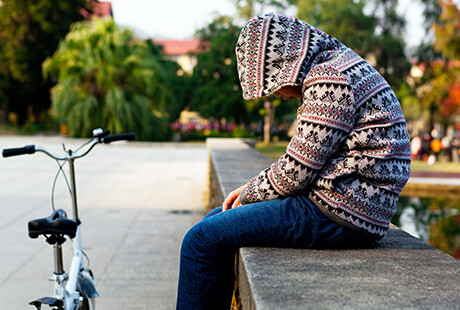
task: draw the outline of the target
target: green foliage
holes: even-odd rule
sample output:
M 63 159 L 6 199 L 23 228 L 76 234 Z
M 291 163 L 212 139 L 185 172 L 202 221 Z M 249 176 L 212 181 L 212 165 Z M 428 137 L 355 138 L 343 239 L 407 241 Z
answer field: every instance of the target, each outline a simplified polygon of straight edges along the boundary
M 418 83 L 418 92 L 420 96 L 422 106 L 430 110 L 430 127 L 432 127 L 434 122 L 437 121 L 447 124 L 454 123 L 456 113 L 460 107 L 460 99 L 451 90 L 460 88 L 460 67 L 453 65 L 454 61 L 460 60 L 460 30 L 458 23 L 460 12 L 456 5 L 449 0 L 440 1 L 440 7 L 441 13 L 438 20 L 432 27 L 436 35 L 433 44 L 434 48 L 439 52 L 443 58 L 434 59 L 426 62 L 427 68 L 423 77 Z
M 427 73 L 430 77 L 420 88 L 420 100 L 423 108 L 429 108 L 432 118 L 431 123 L 437 121 L 446 124 L 450 123 L 450 115 L 441 115 L 442 107 L 442 103 L 445 98 L 448 97 L 448 89 L 450 85 L 454 84 L 458 77 L 455 73 L 459 70 L 450 70 L 446 68 L 446 62 L 442 62 L 440 63 L 433 63 Z
M 274 96 L 270 96 L 269 100 L 271 100 L 276 110 L 275 117 L 275 122 L 281 123 L 287 118 L 291 117 L 294 120 L 300 100 L 299 99 L 289 100 L 285 100 L 281 98 L 277 98 Z M 262 119 L 263 116 L 265 116 L 266 112 L 264 105 L 264 103 L 268 98 L 263 97 L 257 99 L 249 100 L 245 101 L 245 106 L 248 112 L 248 116 L 250 121 L 256 122 Z
M 263 143 L 257 143 L 255 149 L 260 152 L 264 155 L 276 161 L 284 154 L 286 153 L 286 149 L 288 144 L 288 142 L 279 142 L 275 143 L 271 143 L 267 144 Z
M 436 36 L 436 40 L 434 43 L 434 47 L 443 54 L 444 57 L 452 59 L 460 59 L 460 31 L 459 20 L 460 12 L 456 5 L 450 0 L 445 0 L 441 2 L 442 12 L 440 16 L 439 21 L 433 25 L 433 28 Z
M 217 119 L 224 118 L 240 123 L 246 119 L 247 115 L 240 89 L 239 80 L 236 65 L 235 47 L 240 32 L 240 28 L 234 25 L 229 17 L 223 16 L 217 18 L 210 24 L 197 32 L 197 36 L 205 42 L 205 50 L 201 53 L 197 55 L 197 63 L 190 81 L 192 89 L 190 105 L 191 109 L 197 110 L 202 116 L 208 118 L 212 117 Z
M 408 85 L 407 83 L 403 83 L 399 89 L 396 92 L 397 97 L 400 98 L 400 103 L 406 119 L 409 123 L 410 121 L 419 119 L 426 113 L 426 109 L 421 109 L 419 99 L 416 93 L 413 88 Z
M 384 77 L 395 89 L 405 82 L 405 78 L 409 73 L 411 66 L 405 54 L 405 42 L 403 36 L 403 32 L 406 22 L 404 18 L 398 14 L 397 10 L 398 0 L 367 0 L 366 3 L 371 10 L 370 16 L 376 19 L 377 24 L 375 29 L 372 54 L 374 54 L 376 61 L 375 66 Z
M 263 104 L 264 98 L 256 100 L 245 101 L 242 97 L 240 84 L 236 66 L 236 58 L 234 49 L 240 32 L 240 28 L 234 25 L 231 19 L 225 16 L 217 17 L 211 24 L 197 32 L 197 35 L 204 43 L 205 50 L 197 56 L 198 63 L 190 79 L 191 98 L 190 103 L 190 108 L 196 110 L 204 117 L 217 119 L 224 118 L 230 121 L 234 121 L 238 124 L 252 122 L 259 122 L 264 114 Z M 273 99 L 277 108 L 276 118 L 281 121 L 286 114 L 291 114 L 295 115 L 296 107 L 296 102 L 288 102 L 278 99 Z
M 94 19 L 90 22 L 80 22 L 73 25 L 71 31 L 60 44 L 56 53 L 44 62 L 43 67 L 45 74 L 56 78 L 58 83 L 52 90 L 52 110 L 57 117 L 68 120 L 70 136 L 88 136 L 93 128 L 100 127 L 109 129 L 114 133 L 134 131 L 139 139 L 165 139 L 168 131 L 165 108 L 172 100 L 172 96 L 167 86 L 163 68 L 157 56 L 152 53 L 152 49 L 144 42 L 135 38 L 131 30 L 120 29 L 112 19 Z
M 460 199 L 457 197 L 446 197 L 434 191 L 433 196 L 428 198 L 415 198 L 403 196 L 399 198 L 398 209 L 391 222 L 398 226 L 402 225 L 401 217 L 404 213 L 406 218 L 403 222 L 411 222 L 415 226 L 415 230 L 422 240 L 426 241 L 431 245 L 457 258 L 460 250 L 460 242 L 459 238 L 460 232 Z
M 235 0 L 238 13 L 239 16 L 247 20 L 256 15 L 260 15 L 269 11 L 273 11 L 273 9 L 283 10 L 291 5 L 296 4 L 298 0 Z
M 350 0 L 298 0 L 298 17 L 303 20 L 333 36 L 354 50 L 359 54 L 365 57 L 372 49 L 374 40 L 373 36 L 376 28 L 376 20 L 374 17 L 365 15 L 363 11 L 365 3 L 363 0 L 358 1 Z
M 204 141 L 208 138 L 255 138 L 246 130 L 245 130 L 243 126 L 238 126 L 232 131 L 224 131 L 212 130 L 209 132 L 195 132 L 197 131 L 190 132 L 180 133 L 180 141 Z
M 419 62 L 423 62 L 427 63 L 432 61 L 440 56 L 439 54 L 435 52 L 432 42 L 433 38 L 432 33 L 432 28 L 433 24 L 437 22 L 441 13 L 441 7 L 439 4 L 439 0 L 419 0 L 422 6 L 423 10 L 423 15 L 424 19 L 423 26 L 425 31 L 425 35 L 422 39 L 422 41 L 416 50 L 415 54 Z
M 146 43 L 152 54 L 161 65 L 163 73 L 164 82 L 167 86 L 168 90 L 168 96 L 173 96 L 172 102 L 170 102 L 164 106 L 169 122 L 177 120 L 181 112 L 188 102 L 188 94 L 190 93 L 189 80 L 189 76 L 185 74 L 178 63 L 172 60 L 166 59 L 164 55 L 162 46 L 154 44 L 152 40 L 148 40 Z M 182 72 L 179 76 L 178 72 Z
M 49 89 L 52 84 L 43 80 L 41 68 L 42 62 L 55 51 L 59 41 L 68 31 L 71 24 L 84 18 L 78 11 L 88 6 L 88 2 L 84 0 L 55 1 L 49 0 L 22 1 L 12 0 L 2 0 L 0 7 L 0 94 L 1 106 L 4 111 L 4 123 L 10 111 L 18 114 L 20 123 L 25 123 L 32 114 L 36 116 L 48 109 L 50 104 Z
M 409 72 L 410 66 L 404 52 L 405 45 L 402 35 L 402 31 L 405 25 L 404 19 L 396 13 L 397 0 L 298 0 L 298 16 L 305 21 L 335 37 L 354 50 L 364 58 L 371 58 L 375 59 L 374 65 L 391 85 L 397 89 Z M 364 13 L 365 7 L 372 12 L 369 14 Z
M 434 246 L 451 255 L 456 251 L 460 251 L 460 199 L 451 199 L 443 197 L 442 198 L 434 199 L 430 207 L 431 212 L 437 215 L 436 221 L 431 221 L 429 228 L 430 236 L 429 243 Z

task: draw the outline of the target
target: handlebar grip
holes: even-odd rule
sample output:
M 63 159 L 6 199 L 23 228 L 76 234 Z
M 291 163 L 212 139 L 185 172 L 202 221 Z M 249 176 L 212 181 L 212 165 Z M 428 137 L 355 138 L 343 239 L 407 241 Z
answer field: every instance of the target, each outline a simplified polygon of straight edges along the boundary
M 20 155 L 29 154 L 33 154 L 36 152 L 35 145 L 30 145 L 20 148 L 16 148 L 4 149 L 2 152 L 2 156 L 4 157 L 8 157 Z
M 135 134 L 133 133 L 122 133 L 124 134 L 111 135 L 104 137 L 103 140 L 104 143 L 112 143 L 110 142 L 125 140 L 130 141 L 135 139 Z

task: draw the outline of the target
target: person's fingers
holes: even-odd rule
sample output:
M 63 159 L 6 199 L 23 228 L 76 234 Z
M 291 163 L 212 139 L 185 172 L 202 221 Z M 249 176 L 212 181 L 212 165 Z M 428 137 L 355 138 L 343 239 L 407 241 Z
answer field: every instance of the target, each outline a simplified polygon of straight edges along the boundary
M 229 209 L 230 209 L 231 205 L 230 203 L 232 202 L 229 201 L 229 197 L 227 195 L 227 197 L 224 201 L 222 205 L 222 210 L 225 211 Z
M 239 200 L 239 195 L 240 197 L 241 192 L 246 185 L 244 185 L 240 187 L 231 192 L 225 199 L 222 205 L 222 210 L 225 211 L 235 207 L 241 206 L 241 204 Z
M 225 211 L 231 209 L 234 202 L 237 197 L 238 199 L 238 195 L 239 195 L 236 190 L 234 190 L 227 196 L 223 203 L 222 207 L 223 211 Z
M 233 202 L 233 203 L 231 207 L 232 209 L 237 207 L 241 206 L 241 204 L 239 200 L 239 195 Z

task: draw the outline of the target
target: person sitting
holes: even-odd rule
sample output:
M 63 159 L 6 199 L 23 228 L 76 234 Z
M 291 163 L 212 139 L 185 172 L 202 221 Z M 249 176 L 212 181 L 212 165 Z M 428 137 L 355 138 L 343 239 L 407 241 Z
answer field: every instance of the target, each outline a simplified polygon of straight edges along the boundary
M 267 14 L 252 18 L 243 28 L 236 46 L 237 66 L 244 99 L 254 99 L 273 94 L 284 99 L 301 98 L 298 110 L 296 134 L 291 139 L 284 154 L 277 161 L 227 196 L 222 206 L 209 212 L 203 219 L 189 230 L 182 242 L 177 305 L 177 309 L 229 309 L 234 285 L 234 257 L 240 247 L 326 248 L 366 246 L 384 237 L 397 207 L 398 197 L 409 178 L 411 156 L 409 139 L 404 116 L 397 98 L 385 79 L 362 58 L 335 38 L 300 20 L 279 14 Z

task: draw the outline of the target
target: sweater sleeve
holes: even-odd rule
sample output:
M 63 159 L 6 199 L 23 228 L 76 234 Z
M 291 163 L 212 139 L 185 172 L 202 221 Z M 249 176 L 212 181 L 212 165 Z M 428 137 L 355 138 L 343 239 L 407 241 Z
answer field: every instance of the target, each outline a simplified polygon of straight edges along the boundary
M 279 160 L 250 180 L 240 196 L 241 203 L 245 204 L 296 195 L 310 186 L 325 163 L 338 149 L 350 132 L 356 119 L 356 115 L 354 100 L 350 85 L 343 75 L 333 68 L 327 67 L 315 67 L 309 74 L 304 82 L 302 103 L 298 109 L 296 134 L 292 138 L 287 146 L 286 153 L 279 158 Z

